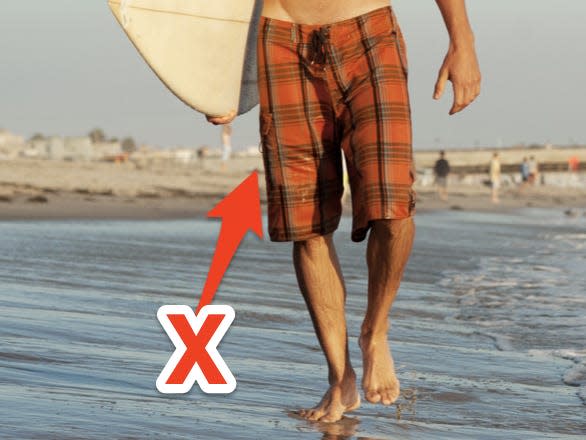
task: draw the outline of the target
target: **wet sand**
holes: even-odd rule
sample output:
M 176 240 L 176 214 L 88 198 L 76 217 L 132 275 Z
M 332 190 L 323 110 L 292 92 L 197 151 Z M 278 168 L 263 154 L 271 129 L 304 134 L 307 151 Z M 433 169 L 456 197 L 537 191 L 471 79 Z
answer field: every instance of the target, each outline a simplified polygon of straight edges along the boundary
M 393 312 L 390 337 L 403 393 L 397 405 L 390 408 L 366 404 L 333 426 L 296 419 L 293 410 L 315 404 L 326 388 L 326 368 L 296 283 L 290 260 L 290 246 L 246 238 L 218 293 L 217 302 L 234 306 L 236 321 L 219 348 L 238 381 L 237 391 L 228 396 L 206 396 L 196 387 L 185 396 L 158 395 L 154 383 L 173 348 L 155 318 L 158 307 L 165 304 L 196 305 L 212 255 L 219 227 L 217 221 L 186 220 L 164 221 L 0 221 L 0 340 L 0 437 L 10 439 L 196 438 L 241 439 L 579 439 L 586 430 L 585 407 L 586 367 L 584 278 L 586 221 L 583 217 L 569 218 L 544 209 L 504 214 L 446 211 L 418 217 L 416 245 Z M 349 242 L 349 219 L 344 219 L 336 240 L 349 293 L 347 310 L 352 359 L 360 377 L 362 364 L 356 341 L 365 304 L 364 246 Z

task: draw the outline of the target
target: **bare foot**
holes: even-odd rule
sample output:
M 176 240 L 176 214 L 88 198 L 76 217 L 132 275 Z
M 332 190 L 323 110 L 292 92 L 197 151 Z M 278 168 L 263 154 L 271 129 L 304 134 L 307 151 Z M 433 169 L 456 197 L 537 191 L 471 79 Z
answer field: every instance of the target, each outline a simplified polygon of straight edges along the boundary
M 304 418 L 311 421 L 329 422 L 335 422 L 340 420 L 344 413 L 352 411 L 360 406 L 360 397 L 356 385 L 355 375 L 352 371 L 351 377 L 347 378 L 340 384 L 332 385 L 325 394 L 319 404 L 311 409 L 303 409 L 299 411 L 299 415 Z
M 359 338 L 359 344 L 361 348 L 363 356 L 363 374 L 362 385 L 366 400 L 372 403 L 381 403 L 384 405 L 390 405 L 396 401 L 400 393 L 400 385 L 394 370 L 394 365 L 386 335 L 378 337 L 364 335 Z

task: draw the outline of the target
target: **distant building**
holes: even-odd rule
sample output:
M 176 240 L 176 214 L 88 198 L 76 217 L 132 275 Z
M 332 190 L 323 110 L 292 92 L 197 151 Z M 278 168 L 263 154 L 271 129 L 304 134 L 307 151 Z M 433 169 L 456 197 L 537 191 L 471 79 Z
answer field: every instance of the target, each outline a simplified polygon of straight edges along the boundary
M 59 136 L 53 136 L 46 138 L 39 138 L 31 139 L 26 145 L 22 152 L 22 156 L 29 158 L 57 160 L 84 161 L 88 161 L 93 159 L 93 146 L 89 137 L 68 137 L 64 138 Z
M 0 160 L 13 159 L 19 156 L 24 147 L 25 143 L 24 138 L 21 136 L 15 135 L 7 130 L 0 130 Z
M 180 163 L 187 164 L 195 160 L 196 154 L 195 150 L 191 148 L 176 148 L 171 151 L 171 156 L 173 161 Z
M 33 158 L 44 159 L 47 157 L 47 148 L 48 140 L 44 138 L 36 138 L 38 139 L 33 139 L 28 142 L 22 152 L 22 156 L 29 158 Z
M 23 148 L 25 144 L 25 140 L 22 136 L 16 135 L 5 129 L 0 129 L 0 148 L 3 149 L 8 148 L 12 149 L 19 148 Z
M 93 144 L 93 158 L 96 160 L 111 160 L 115 158 L 123 153 L 122 149 L 121 142 L 117 141 L 104 141 L 102 142 L 97 142 Z
M 46 158 L 52 160 L 64 160 L 65 156 L 65 143 L 63 138 L 58 136 L 52 136 L 47 139 L 46 144 Z
M 236 157 L 253 157 L 260 156 L 261 154 L 259 147 L 260 146 L 254 145 L 256 146 L 250 146 L 245 148 L 245 149 L 238 151 L 232 154 Z
M 64 158 L 65 160 L 80 161 L 89 161 L 93 159 L 93 145 L 89 136 L 84 136 L 82 137 L 66 137 L 64 141 L 65 153 Z

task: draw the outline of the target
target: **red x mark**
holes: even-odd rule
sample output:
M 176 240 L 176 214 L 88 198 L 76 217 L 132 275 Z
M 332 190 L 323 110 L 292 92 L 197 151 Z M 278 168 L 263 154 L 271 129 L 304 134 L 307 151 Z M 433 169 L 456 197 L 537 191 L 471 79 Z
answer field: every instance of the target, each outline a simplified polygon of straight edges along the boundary
M 204 307 L 197 316 L 190 307 L 179 305 L 168 305 L 160 308 L 157 315 L 161 324 L 176 347 L 176 349 L 157 380 L 157 389 L 163 393 L 187 393 L 196 381 L 205 393 L 231 393 L 235 388 L 236 382 L 232 374 L 217 350 L 217 346 L 233 321 L 234 317 L 234 311 L 231 306 L 212 305 Z

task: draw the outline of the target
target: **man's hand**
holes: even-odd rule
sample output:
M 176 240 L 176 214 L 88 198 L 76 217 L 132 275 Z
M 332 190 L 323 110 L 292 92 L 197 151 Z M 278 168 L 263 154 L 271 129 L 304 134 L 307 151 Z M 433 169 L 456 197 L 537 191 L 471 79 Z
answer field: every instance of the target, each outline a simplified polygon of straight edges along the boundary
M 442 97 L 447 80 L 452 82 L 454 97 L 453 104 L 449 112 L 451 116 L 465 108 L 479 95 L 481 77 L 474 42 L 473 34 L 468 19 L 464 0 L 435 0 L 440 9 L 450 36 L 450 46 L 439 73 L 433 97 L 437 100 Z
M 434 99 L 439 100 L 443 94 L 447 80 L 452 82 L 454 98 L 449 114 L 452 115 L 466 108 L 480 94 L 480 88 L 481 76 L 476 54 L 473 44 L 469 46 L 461 48 L 450 47 L 439 72 L 438 79 L 435 86 Z
M 215 125 L 220 125 L 227 124 L 233 121 L 236 116 L 236 110 L 232 110 L 230 113 L 224 116 L 214 116 L 206 115 L 206 117 L 207 121 Z

